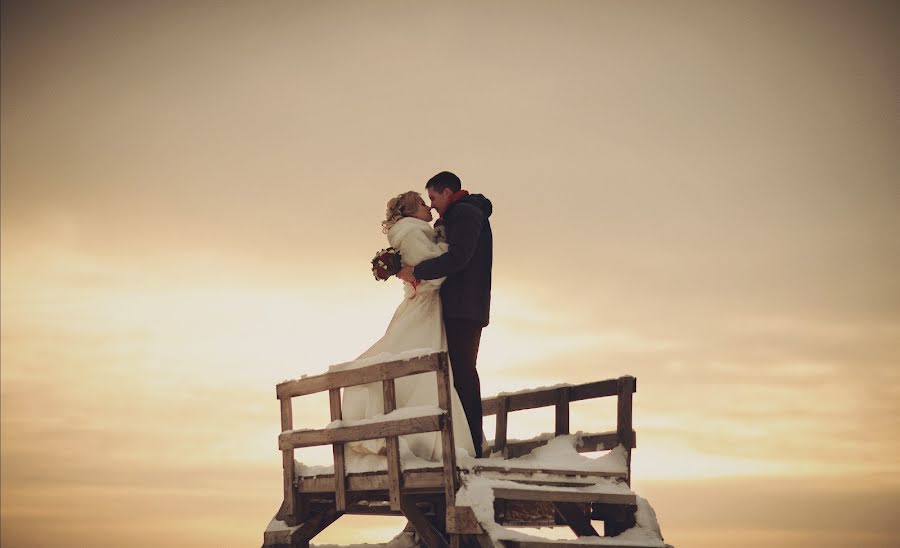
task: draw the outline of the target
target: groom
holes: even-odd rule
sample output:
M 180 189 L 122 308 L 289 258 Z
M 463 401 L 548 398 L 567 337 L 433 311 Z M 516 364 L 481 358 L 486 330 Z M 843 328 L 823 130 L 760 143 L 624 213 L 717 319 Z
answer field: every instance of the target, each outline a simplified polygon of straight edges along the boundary
M 413 268 L 406 266 L 396 276 L 408 282 L 446 277 L 440 291 L 450 360 L 454 378 L 454 384 L 466 414 L 473 440 L 477 458 L 481 458 L 482 442 L 482 408 L 479 377 L 476 368 L 476 363 L 482 328 L 487 326 L 489 321 L 492 257 L 492 233 L 489 218 L 492 212 L 492 203 L 480 193 L 471 195 L 461 188 L 461 181 L 454 173 L 443 171 L 431 178 L 426 185 L 432 208 L 441 216 L 434 226 L 444 226 L 449 247 L 447 252 L 435 258 L 423 261 Z

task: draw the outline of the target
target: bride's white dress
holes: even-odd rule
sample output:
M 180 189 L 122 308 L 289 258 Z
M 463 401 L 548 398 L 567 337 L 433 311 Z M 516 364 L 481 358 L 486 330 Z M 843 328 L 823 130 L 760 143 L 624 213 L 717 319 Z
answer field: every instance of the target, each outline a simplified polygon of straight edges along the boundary
M 421 281 L 416 288 L 404 281 L 404 299 L 395 312 L 384 336 L 356 359 L 362 360 L 383 354 L 397 354 L 417 349 L 430 349 L 434 351 L 446 351 L 447 347 L 439 289 L 445 278 Z M 447 249 L 447 244 L 435 242 L 434 230 L 428 222 L 412 217 L 405 217 L 396 222 L 387 233 L 389 244 L 400 251 L 403 265 L 415 265 L 424 260 L 442 255 Z M 344 420 L 357 420 L 384 414 L 382 384 L 378 382 L 344 389 L 342 412 Z M 395 381 L 397 408 L 438 404 L 435 372 L 399 378 Z M 430 432 L 400 437 L 401 456 L 412 454 L 419 458 L 431 461 L 439 460 L 442 456 L 440 432 Z M 451 412 L 456 449 L 474 455 L 472 436 L 459 398 L 451 382 Z M 383 453 L 384 439 L 349 444 L 348 456 Z

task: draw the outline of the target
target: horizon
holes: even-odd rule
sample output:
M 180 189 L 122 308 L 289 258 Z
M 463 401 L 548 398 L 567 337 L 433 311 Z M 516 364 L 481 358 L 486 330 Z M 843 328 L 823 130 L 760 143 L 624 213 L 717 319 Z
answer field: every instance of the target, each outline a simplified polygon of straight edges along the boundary
M 353 359 L 381 336 L 403 294 L 397 280 L 374 284 L 367 262 L 387 242 L 379 227 L 387 200 L 446 169 L 459 175 L 465 189 L 492 199 L 495 242 L 491 324 L 484 330 L 478 362 L 483 394 L 635 375 L 634 489 L 654 506 L 666 541 L 680 548 L 890 545 L 900 542 L 893 511 L 900 503 L 900 253 L 900 160 L 898 4 L 889 2 L 615 4 L 610 2 L 389 3 L 158 4 L 3 2 L 0 45 L 0 543 L 13 546 L 98 545 L 240 546 L 258 543 L 282 496 L 276 383 Z M 343 517 L 316 539 L 317 543 L 384 542 L 402 529 L 402 519 Z M 616 414 L 605 402 L 572 405 L 571 431 L 608 429 Z M 509 437 L 528 437 L 554 428 L 550 412 L 511 413 Z M 295 411 L 297 426 L 316 428 L 330 421 L 316 397 Z M 296 457 L 308 464 L 329 464 L 330 451 L 299 450 Z

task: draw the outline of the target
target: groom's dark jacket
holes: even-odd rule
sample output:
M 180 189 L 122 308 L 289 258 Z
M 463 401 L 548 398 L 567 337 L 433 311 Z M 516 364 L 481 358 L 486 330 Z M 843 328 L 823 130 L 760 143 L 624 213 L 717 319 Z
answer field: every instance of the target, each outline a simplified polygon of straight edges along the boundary
M 492 232 L 489 218 L 492 212 L 492 203 L 481 194 L 465 196 L 451 203 L 442 216 L 449 246 L 448 252 L 438 257 L 423 261 L 414 268 L 413 275 L 418 279 L 426 280 L 447 277 L 440 289 L 444 317 L 450 319 L 463 319 L 479 322 L 484 328 L 489 322 L 492 260 Z

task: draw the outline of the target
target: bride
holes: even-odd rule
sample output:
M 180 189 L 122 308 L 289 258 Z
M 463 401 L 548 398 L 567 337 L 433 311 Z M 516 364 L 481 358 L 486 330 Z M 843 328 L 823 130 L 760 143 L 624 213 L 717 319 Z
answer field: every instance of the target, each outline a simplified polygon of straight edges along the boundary
M 360 360 L 384 354 L 396 354 L 417 349 L 436 351 L 447 351 L 439 289 L 445 278 L 432 280 L 421 281 L 415 286 L 404 281 L 404 298 L 394 314 L 383 337 L 356 359 Z M 402 266 L 415 265 L 424 260 L 439 256 L 446 252 L 448 245 L 437 238 L 434 230 L 429 223 L 432 219 L 431 210 L 418 192 L 410 191 L 391 199 L 387 204 L 386 219 L 381 223 L 390 245 L 400 251 Z M 344 389 L 342 412 L 344 420 L 357 420 L 382 415 L 384 410 L 382 386 L 379 382 Z M 396 379 L 396 408 L 438 404 L 436 374 L 432 372 Z M 442 456 L 440 431 L 400 436 L 401 457 L 411 455 L 430 461 L 440 460 Z M 473 439 L 458 395 L 453 385 L 451 371 L 451 413 L 456 448 L 474 456 Z M 348 455 L 384 454 L 384 439 L 349 443 Z

